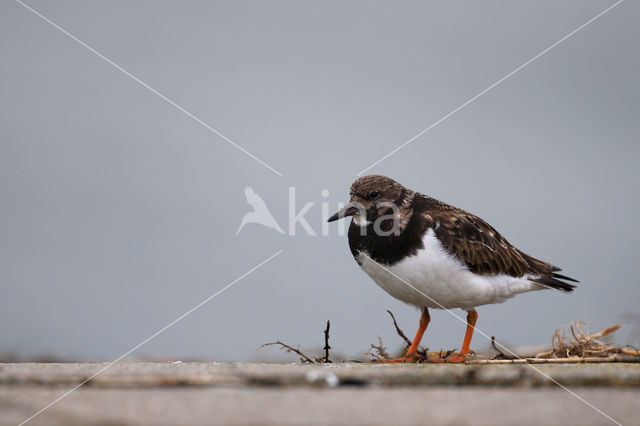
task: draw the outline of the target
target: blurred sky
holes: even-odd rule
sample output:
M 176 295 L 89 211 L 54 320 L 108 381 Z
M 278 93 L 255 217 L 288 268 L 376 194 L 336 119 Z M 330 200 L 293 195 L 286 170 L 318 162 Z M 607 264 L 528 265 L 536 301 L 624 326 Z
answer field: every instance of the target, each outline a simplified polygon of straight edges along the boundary
M 357 173 L 614 3 L 610 1 L 294 2 L 27 1 L 29 5 L 284 174 L 279 177 L 12 0 L 0 0 L 0 348 L 27 357 L 45 353 L 86 360 L 112 360 L 280 249 L 283 253 L 141 348 L 134 355 L 245 361 L 256 358 L 258 345 L 278 338 L 304 347 L 321 346 L 324 321 L 332 319 L 332 347 L 355 356 L 381 336 L 390 347 L 401 344 L 384 309 L 392 309 L 406 333 L 414 335 L 420 314 L 384 293 L 356 266 L 344 236 L 306 236 L 300 227 L 295 238 L 252 224 L 235 234 L 243 215 L 251 210 L 244 200 L 243 186 L 252 185 L 284 228 L 288 220 L 288 187 L 296 186 L 298 210 L 306 201 L 315 203 L 305 218 L 321 232 L 321 202 L 344 202 Z M 511 346 L 547 342 L 556 328 L 573 320 L 591 321 L 594 328 L 619 323 L 624 312 L 637 312 L 640 290 L 637 280 L 640 201 L 639 133 L 640 91 L 640 4 L 626 1 L 370 171 L 392 177 L 407 186 L 480 215 L 524 251 L 562 267 L 567 274 L 583 281 L 571 296 L 549 291 L 522 294 L 504 304 L 479 307 L 479 328 Z M 432 321 L 423 343 L 432 349 L 460 347 L 465 326 L 446 312 L 432 312 Z M 478 334 L 471 348 L 488 345 Z

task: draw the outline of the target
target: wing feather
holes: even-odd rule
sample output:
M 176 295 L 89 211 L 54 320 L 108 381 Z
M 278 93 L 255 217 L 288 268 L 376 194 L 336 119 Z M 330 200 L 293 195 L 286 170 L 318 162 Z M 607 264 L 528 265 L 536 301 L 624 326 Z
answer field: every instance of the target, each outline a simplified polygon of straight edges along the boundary
M 486 275 L 506 274 L 515 277 L 521 277 L 528 274 L 533 276 L 532 280 L 547 286 L 570 292 L 575 286 L 560 280 L 578 282 L 574 279 L 554 273 L 560 269 L 548 263 L 537 259 L 520 251 L 512 245 L 490 225 L 479 217 L 458 209 L 452 208 L 448 210 L 429 211 L 425 214 L 432 220 L 434 232 L 446 250 L 464 263 L 470 271 L 477 274 Z

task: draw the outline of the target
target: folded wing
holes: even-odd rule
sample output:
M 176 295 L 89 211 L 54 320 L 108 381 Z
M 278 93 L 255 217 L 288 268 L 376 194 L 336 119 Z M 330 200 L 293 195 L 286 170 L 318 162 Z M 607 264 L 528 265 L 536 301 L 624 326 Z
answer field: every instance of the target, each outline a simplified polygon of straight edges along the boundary
M 576 286 L 565 281 L 578 282 L 574 279 L 556 273 L 560 269 L 546 262 L 537 259 L 522 252 L 513 246 L 490 225 L 479 217 L 458 209 L 451 211 L 434 211 L 426 213 L 432 224 L 436 236 L 448 252 L 455 256 L 463 262 L 471 272 L 482 275 L 506 274 L 514 277 L 531 276 L 530 280 L 551 288 L 566 291 L 572 291 Z

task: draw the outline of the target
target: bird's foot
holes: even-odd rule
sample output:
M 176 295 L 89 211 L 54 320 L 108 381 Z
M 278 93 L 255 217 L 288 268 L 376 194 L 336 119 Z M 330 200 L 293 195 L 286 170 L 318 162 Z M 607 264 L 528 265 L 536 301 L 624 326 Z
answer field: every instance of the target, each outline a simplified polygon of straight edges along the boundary
M 467 355 L 455 355 L 450 357 L 442 358 L 436 358 L 427 360 L 426 362 L 433 363 L 465 363 L 467 360 Z

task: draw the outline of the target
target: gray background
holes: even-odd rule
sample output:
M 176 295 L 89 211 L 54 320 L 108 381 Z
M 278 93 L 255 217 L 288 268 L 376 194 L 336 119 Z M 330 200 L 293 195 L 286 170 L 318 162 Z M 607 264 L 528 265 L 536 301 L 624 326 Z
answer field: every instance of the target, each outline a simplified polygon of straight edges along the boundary
M 399 344 L 384 309 L 392 308 L 408 335 L 417 327 L 418 312 L 385 294 L 355 265 L 343 236 L 286 235 L 252 224 L 235 236 L 241 218 L 248 210 L 242 187 L 250 184 L 263 197 L 282 226 L 286 226 L 288 186 L 296 186 L 299 204 L 315 201 L 307 220 L 320 232 L 322 189 L 329 188 L 331 207 L 346 199 L 355 174 L 612 4 L 608 1 L 378 2 L 139 2 L 29 1 L 34 8 L 283 173 L 280 178 L 13 1 L 3 0 L 0 6 L 0 350 L 28 357 L 46 354 L 89 360 L 115 358 L 279 249 L 284 253 L 140 349 L 135 356 L 247 361 L 260 356 L 259 344 L 278 338 L 307 347 L 320 346 L 325 319 L 331 318 L 333 348 L 356 356 L 381 335 L 392 348 Z M 572 296 L 549 291 L 525 294 L 503 304 L 479 308 L 479 328 L 511 345 L 547 342 L 555 328 L 576 319 L 591 321 L 594 328 L 619 322 L 623 313 L 636 311 L 640 293 L 637 283 L 639 189 L 639 3 L 625 2 L 371 171 L 481 215 L 523 250 L 556 264 L 583 282 Z M 435 312 L 424 343 L 432 349 L 459 347 L 465 326 L 445 312 Z M 487 341 L 477 335 L 471 347 L 484 347 Z

